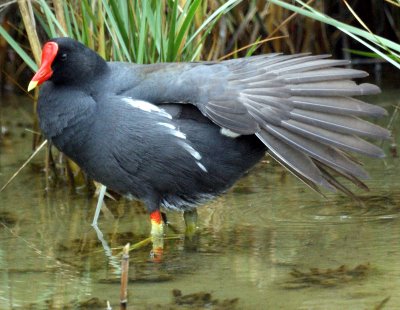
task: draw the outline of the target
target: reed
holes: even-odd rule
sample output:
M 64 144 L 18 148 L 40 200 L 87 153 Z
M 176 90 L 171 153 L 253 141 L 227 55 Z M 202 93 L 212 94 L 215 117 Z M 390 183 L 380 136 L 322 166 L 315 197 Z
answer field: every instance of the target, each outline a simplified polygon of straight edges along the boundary
M 383 58 L 397 67 L 399 62 L 400 45 L 395 42 L 400 41 L 400 8 L 397 1 L 386 1 L 385 5 L 376 6 L 377 16 L 381 16 L 379 22 L 394 34 L 390 40 L 374 33 L 369 28 L 374 20 L 364 21 L 346 0 L 338 4 L 342 17 L 340 21 L 329 16 L 333 6 L 331 2 L 310 0 L 306 3 L 300 0 L 291 1 L 275 0 L 231 0 L 227 1 L 219 0 L 137 0 L 129 1 L 107 0 L 49 0 L 18 0 L 25 20 L 22 3 L 30 9 L 29 15 L 36 17 L 24 23 L 24 30 L 18 24 L 10 29 L 0 24 L 0 34 L 31 69 L 36 71 L 38 40 L 33 38 L 33 33 L 40 29 L 42 39 L 58 36 L 69 36 L 84 43 L 107 59 L 145 63 L 168 61 L 179 61 L 216 60 L 229 54 L 233 57 L 243 56 L 254 53 L 282 52 L 291 53 L 299 52 L 332 53 L 347 35 L 359 42 L 366 50 L 349 49 L 348 52 L 358 55 Z M 30 50 L 21 39 L 21 31 L 28 34 Z M 364 6 L 374 6 L 374 0 L 366 0 Z M 278 36 L 280 39 L 269 41 L 265 39 Z
M 199 0 L 174 1 L 170 0 L 161 1 L 157 0 L 140 0 L 130 1 L 106 0 L 89 1 L 61 0 L 53 1 L 53 5 L 44 0 L 38 0 L 34 2 L 19 0 L 20 8 L 34 57 L 37 63 L 37 39 L 30 39 L 37 37 L 35 22 L 27 8 L 31 5 L 36 20 L 47 37 L 67 36 L 77 39 L 96 51 L 105 58 L 110 60 L 125 61 L 140 63 L 151 63 L 163 61 L 192 61 L 199 60 L 207 36 L 220 18 L 240 2 L 240 0 L 230 0 L 220 4 L 212 12 L 208 11 L 208 2 Z M 35 60 L 24 50 L 22 45 L 15 40 L 0 25 L 0 33 L 32 70 L 36 70 Z

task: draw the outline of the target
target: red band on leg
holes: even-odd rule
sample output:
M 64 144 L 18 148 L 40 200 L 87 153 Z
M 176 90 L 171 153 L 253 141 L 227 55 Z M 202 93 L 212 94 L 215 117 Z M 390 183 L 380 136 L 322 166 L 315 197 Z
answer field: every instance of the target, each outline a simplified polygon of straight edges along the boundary
M 156 223 L 159 224 L 163 223 L 162 222 L 162 216 L 160 211 L 158 210 L 155 211 L 150 214 L 150 219 Z

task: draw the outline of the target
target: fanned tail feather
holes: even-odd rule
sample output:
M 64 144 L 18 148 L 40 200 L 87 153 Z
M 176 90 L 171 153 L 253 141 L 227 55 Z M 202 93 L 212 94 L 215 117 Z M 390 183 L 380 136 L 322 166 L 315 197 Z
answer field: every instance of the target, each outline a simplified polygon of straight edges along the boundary
M 220 73 L 226 82 L 223 93 L 210 95 L 203 111 L 215 122 L 221 126 L 239 134 L 255 134 L 268 148 L 270 155 L 311 188 L 319 192 L 319 186 L 332 190 L 338 190 L 348 195 L 353 196 L 350 190 L 335 177 L 341 176 L 363 189 L 369 189 L 361 180 L 369 176 L 357 160 L 352 157 L 351 153 L 380 158 L 384 156 L 383 150 L 362 138 L 385 139 L 391 138 L 389 131 L 359 117 L 379 117 L 388 115 L 383 108 L 366 103 L 351 96 L 372 95 L 380 92 L 379 87 L 368 83 L 358 84 L 351 79 L 364 77 L 368 74 L 359 70 L 336 67 L 350 64 L 348 61 L 327 59 L 328 55 L 315 56 L 306 54 L 286 55 L 273 54 L 223 62 L 228 70 Z

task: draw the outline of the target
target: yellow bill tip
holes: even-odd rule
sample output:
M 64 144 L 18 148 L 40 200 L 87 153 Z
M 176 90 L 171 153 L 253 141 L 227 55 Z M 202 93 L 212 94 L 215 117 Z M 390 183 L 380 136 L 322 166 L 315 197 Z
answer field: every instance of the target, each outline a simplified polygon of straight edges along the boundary
M 29 92 L 37 87 L 38 83 L 38 81 L 30 81 L 29 85 L 28 86 L 27 91 Z

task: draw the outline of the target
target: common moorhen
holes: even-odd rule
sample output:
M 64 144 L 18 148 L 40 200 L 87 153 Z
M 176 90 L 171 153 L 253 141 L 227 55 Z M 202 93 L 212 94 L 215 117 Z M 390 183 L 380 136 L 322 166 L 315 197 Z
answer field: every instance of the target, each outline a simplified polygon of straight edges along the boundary
M 190 210 L 225 191 L 268 153 L 307 185 L 316 190 L 321 186 L 328 189 L 351 193 L 335 176 L 341 176 L 362 187 L 367 174 L 350 152 L 379 158 L 384 156 L 382 149 L 360 138 L 385 139 L 391 135 L 387 130 L 358 117 L 382 117 L 387 114 L 383 108 L 360 101 L 351 96 L 378 94 L 381 90 L 373 84 L 356 84 L 352 79 L 368 76 L 366 72 L 337 66 L 349 65 L 349 61 L 328 59 L 328 55 L 297 54 L 293 55 L 270 54 L 217 62 L 167 63 L 144 65 L 121 62 L 106 62 L 97 53 L 71 38 L 57 38 L 49 41 L 43 46 L 41 66 L 28 86 L 30 90 L 43 83 L 39 93 L 38 112 L 41 129 L 48 140 L 77 163 L 93 179 L 124 195 L 144 201 L 152 220 L 152 236 L 157 237 L 163 234 L 160 207 L 177 210 Z

